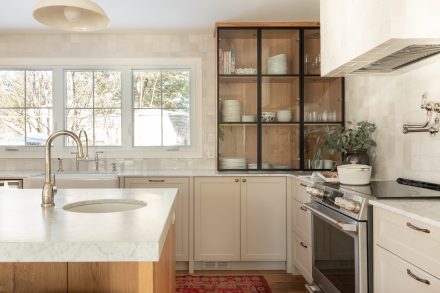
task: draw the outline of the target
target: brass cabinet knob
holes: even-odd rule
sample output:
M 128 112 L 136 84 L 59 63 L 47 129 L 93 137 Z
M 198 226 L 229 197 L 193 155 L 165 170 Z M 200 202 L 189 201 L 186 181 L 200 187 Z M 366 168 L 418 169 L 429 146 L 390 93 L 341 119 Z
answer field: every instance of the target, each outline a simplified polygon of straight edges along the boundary
M 235 182 L 239 182 L 240 181 L 237 177 L 235 180 Z
M 246 179 L 242 179 L 242 182 L 246 182 L 247 180 Z

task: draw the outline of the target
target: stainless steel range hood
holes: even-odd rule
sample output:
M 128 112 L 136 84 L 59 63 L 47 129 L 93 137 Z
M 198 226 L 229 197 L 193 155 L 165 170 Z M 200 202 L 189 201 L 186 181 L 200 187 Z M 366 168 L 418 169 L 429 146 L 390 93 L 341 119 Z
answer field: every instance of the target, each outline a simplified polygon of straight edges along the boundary
M 371 63 L 352 72 L 354 73 L 385 73 L 392 72 L 399 69 L 440 53 L 440 44 L 434 44 L 430 45 L 410 45 L 390 54 L 385 57 Z

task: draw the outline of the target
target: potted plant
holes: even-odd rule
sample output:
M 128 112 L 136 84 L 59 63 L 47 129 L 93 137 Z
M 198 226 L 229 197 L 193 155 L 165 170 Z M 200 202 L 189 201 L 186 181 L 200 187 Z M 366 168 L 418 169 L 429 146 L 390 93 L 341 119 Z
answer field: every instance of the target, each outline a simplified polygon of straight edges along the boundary
M 341 152 L 343 156 L 343 162 L 347 164 L 356 163 L 370 165 L 370 161 L 368 151 L 377 145 L 375 141 L 371 136 L 376 129 L 376 125 L 367 121 L 362 121 L 357 123 L 349 122 L 350 127 L 342 129 L 339 131 L 335 128 L 326 127 L 326 133 L 325 146 L 332 155 L 338 152 Z

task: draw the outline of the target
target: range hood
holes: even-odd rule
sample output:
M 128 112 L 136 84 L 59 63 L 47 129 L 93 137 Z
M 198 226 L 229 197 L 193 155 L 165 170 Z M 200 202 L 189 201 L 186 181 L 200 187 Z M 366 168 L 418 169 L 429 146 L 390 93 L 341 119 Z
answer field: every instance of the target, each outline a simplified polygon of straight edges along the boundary
M 404 68 L 411 70 L 413 64 L 422 60 L 430 60 L 429 58 L 440 53 L 440 23 L 437 19 L 440 14 L 440 0 L 375 0 L 361 1 L 339 0 L 321 0 L 321 71 L 323 76 L 344 76 L 354 74 L 390 74 L 402 72 Z

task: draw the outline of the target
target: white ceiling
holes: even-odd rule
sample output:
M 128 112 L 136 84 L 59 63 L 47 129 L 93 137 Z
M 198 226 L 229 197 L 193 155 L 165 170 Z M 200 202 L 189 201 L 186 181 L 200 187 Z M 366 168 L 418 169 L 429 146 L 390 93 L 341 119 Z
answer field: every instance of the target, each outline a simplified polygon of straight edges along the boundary
M 215 22 L 230 21 L 295 21 L 308 20 L 315 21 L 319 20 L 319 0 L 95 0 L 105 10 L 111 21 L 108 31 L 144 30 L 149 31 L 211 31 Z M 32 30 L 43 31 L 52 31 L 37 22 L 32 18 L 32 12 L 38 0 L 0 0 L 0 31 L 14 31 L 19 30 L 28 31 Z

